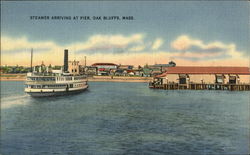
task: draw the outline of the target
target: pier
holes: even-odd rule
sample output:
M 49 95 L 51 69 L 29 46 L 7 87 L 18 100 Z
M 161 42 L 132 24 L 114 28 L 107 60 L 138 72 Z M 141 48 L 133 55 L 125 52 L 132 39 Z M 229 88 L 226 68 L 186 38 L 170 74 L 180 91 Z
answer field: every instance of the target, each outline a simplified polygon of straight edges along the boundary
M 238 91 L 250 91 L 250 84 L 214 84 L 198 83 L 182 84 L 176 83 L 160 84 L 156 84 L 152 82 L 149 83 L 149 88 L 156 89 L 173 90 L 221 90 Z
M 166 68 L 166 72 L 156 76 L 152 79 L 154 80 L 149 83 L 149 88 L 159 89 L 172 90 L 180 89 L 180 90 L 184 89 L 195 90 L 219 90 L 242 91 L 250 91 L 250 69 L 247 67 L 208 67 L 186 66 L 179 66 L 177 67 L 170 67 Z

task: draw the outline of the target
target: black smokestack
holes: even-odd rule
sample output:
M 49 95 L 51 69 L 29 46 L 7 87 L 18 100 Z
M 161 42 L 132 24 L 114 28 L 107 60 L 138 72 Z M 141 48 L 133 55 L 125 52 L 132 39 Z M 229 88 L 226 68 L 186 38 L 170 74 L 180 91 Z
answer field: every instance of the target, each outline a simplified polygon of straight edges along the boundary
M 64 52 L 64 72 L 67 72 L 68 70 L 68 49 L 65 49 Z

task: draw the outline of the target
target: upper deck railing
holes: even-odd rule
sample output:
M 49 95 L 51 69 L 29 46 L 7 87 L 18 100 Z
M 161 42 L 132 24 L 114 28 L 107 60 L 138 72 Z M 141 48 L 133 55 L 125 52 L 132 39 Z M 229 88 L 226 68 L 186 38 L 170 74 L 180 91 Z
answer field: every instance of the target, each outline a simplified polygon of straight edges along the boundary
M 71 82 L 75 82 L 87 79 L 85 75 L 65 75 L 53 74 L 49 74 L 33 73 L 29 73 L 27 74 L 26 83 L 42 83 L 40 84 L 47 83 L 45 84 L 52 83 L 58 83 Z

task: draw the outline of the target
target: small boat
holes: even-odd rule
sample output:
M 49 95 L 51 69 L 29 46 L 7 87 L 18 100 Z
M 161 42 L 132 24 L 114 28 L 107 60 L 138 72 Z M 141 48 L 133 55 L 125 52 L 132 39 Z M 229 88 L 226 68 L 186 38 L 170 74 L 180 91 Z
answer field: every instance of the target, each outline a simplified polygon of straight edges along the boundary
M 32 71 L 32 63 L 33 51 L 31 51 L 31 72 L 27 73 L 27 74 L 24 91 L 28 94 L 34 97 L 40 97 L 55 96 L 73 94 L 81 92 L 87 89 L 88 87 L 87 79 L 85 75 L 73 74 L 69 73 L 68 70 L 68 50 L 65 50 L 64 57 L 64 70 L 56 70 L 56 72 L 50 71 L 40 72 Z

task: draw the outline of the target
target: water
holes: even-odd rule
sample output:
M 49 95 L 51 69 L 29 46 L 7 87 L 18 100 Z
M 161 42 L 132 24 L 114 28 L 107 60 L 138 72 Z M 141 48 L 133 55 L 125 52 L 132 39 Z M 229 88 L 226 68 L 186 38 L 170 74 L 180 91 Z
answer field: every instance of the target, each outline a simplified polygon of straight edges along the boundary
M 33 98 L 23 93 L 23 82 L 1 82 L 1 139 L 0 154 L 6 155 L 61 154 L 107 155 L 132 154 L 151 154 L 149 155 L 169 154 L 188 155 L 245 154 L 249 154 L 249 92 L 209 91 L 172 90 L 170 91 L 149 89 L 146 83 L 122 83 L 100 82 L 89 82 L 89 90 L 77 95 L 46 98 Z

